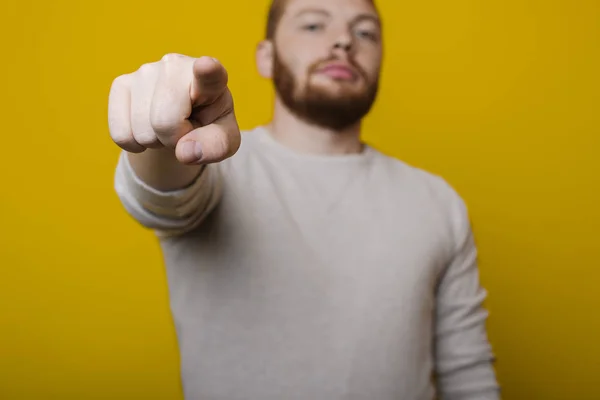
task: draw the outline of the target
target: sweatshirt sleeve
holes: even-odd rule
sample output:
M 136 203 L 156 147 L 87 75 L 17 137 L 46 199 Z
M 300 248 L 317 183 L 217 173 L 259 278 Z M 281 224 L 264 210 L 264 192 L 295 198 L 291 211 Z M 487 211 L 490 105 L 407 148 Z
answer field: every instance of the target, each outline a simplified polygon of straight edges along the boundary
M 222 183 L 219 169 L 217 164 L 207 165 L 195 181 L 187 187 L 179 190 L 165 192 L 157 190 L 147 185 L 136 176 L 128 160 L 127 153 L 122 151 L 117 164 L 114 183 L 116 192 L 122 204 L 130 216 L 143 226 L 153 230 L 160 236 L 171 236 L 178 235 L 188 232 L 198 226 L 214 208 L 219 202 L 222 191 Z
M 438 388 L 441 400 L 497 400 L 501 397 L 493 366 L 494 358 L 487 336 L 486 328 L 487 312 L 482 306 L 487 294 L 480 285 L 477 261 L 477 252 L 469 219 L 464 202 L 456 195 L 452 215 L 455 237 L 456 237 L 454 253 L 438 284 L 436 315 L 436 333 L 435 350 Z

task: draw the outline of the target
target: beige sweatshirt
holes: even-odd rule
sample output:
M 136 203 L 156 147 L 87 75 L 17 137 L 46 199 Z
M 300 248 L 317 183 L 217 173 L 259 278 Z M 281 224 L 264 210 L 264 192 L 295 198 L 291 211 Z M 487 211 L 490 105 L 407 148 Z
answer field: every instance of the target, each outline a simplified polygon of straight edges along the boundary
M 125 208 L 139 223 L 158 232 L 167 271 L 172 311 L 179 340 L 183 389 L 187 400 L 431 400 L 437 397 L 447 400 L 495 400 L 499 397 L 485 325 L 487 313 L 481 306 L 487 293 L 480 287 L 474 242 L 465 205 L 455 191 L 440 178 L 385 155 L 368 146 L 362 154 L 331 156 L 299 154 L 277 143 L 263 127 L 242 134 L 242 146 L 236 155 L 222 163 L 209 165 L 197 181 L 184 190 L 165 193 L 151 189 L 134 175 L 123 152 L 116 170 L 116 190 Z

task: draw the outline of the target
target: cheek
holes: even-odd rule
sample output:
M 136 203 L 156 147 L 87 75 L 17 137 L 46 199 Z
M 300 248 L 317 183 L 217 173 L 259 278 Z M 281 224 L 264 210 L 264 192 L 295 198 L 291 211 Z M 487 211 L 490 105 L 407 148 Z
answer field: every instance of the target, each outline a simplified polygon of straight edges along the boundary
M 381 56 L 371 51 L 371 54 L 364 54 L 364 56 L 356 57 L 356 61 L 358 64 L 368 76 L 370 80 L 376 79 L 379 75 L 381 67 Z
M 290 72 L 296 77 L 301 71 L 303 63 L 302 60 L 302 55 L 296 52 L 286 51 L 279 51 L 278 54 L 279 59 L 282 64 L 285 65 L 286 69 Z
M 309 77 L 308 75 L 308 71 L 310 67 L 309 63 L 303 61 L 301 57 L 295 56 L 291 56 L 284 62 L 287 70 L 293 79 L 297 87 L 301 88 L 307 86 Z
M 290 72 L 298 79 L 306 80 L 306 76 L 310 68 L 316 63 L 327 59 L 330 55 L 326 46 L 326 42 L 323 38 L 316 35 L 312 36 L 308 35 L 298 36 L 296 32 L 293 36 L 284 37 L 280 44 L 279 53 L 282 60 L 285 64 Z

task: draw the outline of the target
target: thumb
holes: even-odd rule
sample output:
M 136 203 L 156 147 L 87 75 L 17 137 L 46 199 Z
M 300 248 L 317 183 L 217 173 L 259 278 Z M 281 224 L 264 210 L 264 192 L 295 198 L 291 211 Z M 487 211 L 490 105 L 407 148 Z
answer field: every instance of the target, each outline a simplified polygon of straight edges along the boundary
M 175 153 L 178 160 L 185 164 L 206 164 L 219 162 L 234 155 L 240 147 L 241 141 L 240 131 L 234 113 L 230 112 L 209 125 L 204 126 L 193 130 L 181 138 L 176 145 Z

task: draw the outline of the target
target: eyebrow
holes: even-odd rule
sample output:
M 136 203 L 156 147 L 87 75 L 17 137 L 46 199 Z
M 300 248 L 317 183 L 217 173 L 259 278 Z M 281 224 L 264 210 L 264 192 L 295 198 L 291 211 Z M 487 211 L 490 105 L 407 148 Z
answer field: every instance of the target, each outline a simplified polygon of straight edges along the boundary
M 366 21 L 371 21 L 374 23 L 379 27 L 381 27 L 381 23 L 380 19 L 376 16 L 372 14 L 361 14 L 357 16 L 352 20 L 352 24 L 355 24 L 359 22 Z
M 363 13 L 355 17 L 351 22 L 351 24 L 355 24 L 359 22 L 367 20 L 373 22 L 379 26 L 381 26 L 381 22 L 379 18 L 372 14 L 367 13 Z M 295 14 L 294 18 L 297 18 L 305 14 L 319 14 L 330 17 L 332 15 L 327 11 L 322 9 L 314 8 L 307 8 L 301 10 Z
M 309 14 L 313 13 L 316 14 L 320 14 L 328 16 L 330 16 L 330 13 L 322 9 L 312 8 L 306 8 L 301 10 L 294 15 L 295 18 L 301 16 L 305 14 Z

